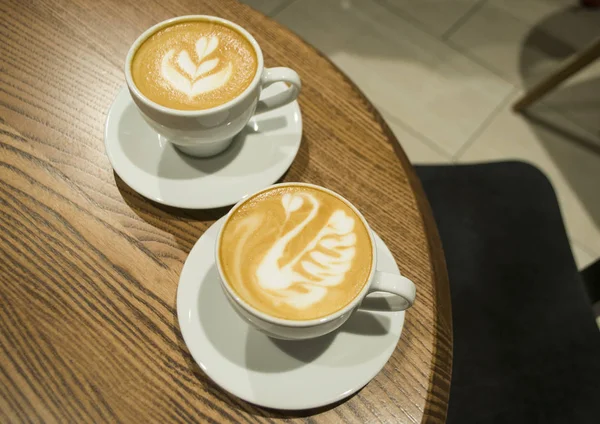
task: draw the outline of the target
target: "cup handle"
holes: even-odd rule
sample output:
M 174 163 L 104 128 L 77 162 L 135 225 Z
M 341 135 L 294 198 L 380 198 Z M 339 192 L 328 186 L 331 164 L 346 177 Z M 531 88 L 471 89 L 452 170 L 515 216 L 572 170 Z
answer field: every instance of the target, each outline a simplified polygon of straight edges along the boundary
M 367 295 L 361 303 L 360 308 L 364 310 L 387 311 L 401 311 L 409 308 L 413 305 L 416 295 L 416 288 L 414 283 L 407 278 L 400 275 L 380 271 L 376 271 L 373 282 L 370 287 Z M 395 296 L 377 297 L 368 295 L 375 292 L 387 292 Z
M 260 83 L 263 89 L 276 82 L 282 81 L 288 83 L 289 87 L 284 91 L 277 94 L 266 97 L 259 100 L 255 113 L 260 113 L 280 107 L 293 101 L 298 97 L 301 86 L 300 76 L 292 69 L 284 67 L 276 67 L 274 68 L 265 68 L 262 75 Z

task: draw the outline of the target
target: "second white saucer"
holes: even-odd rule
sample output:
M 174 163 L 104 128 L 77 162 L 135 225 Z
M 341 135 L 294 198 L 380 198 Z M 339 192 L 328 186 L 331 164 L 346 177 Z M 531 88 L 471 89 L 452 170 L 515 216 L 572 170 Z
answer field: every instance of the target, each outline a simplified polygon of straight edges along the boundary
M 114 170 L 124 182 L 141 195 L 162 204 L 183 208 L 202 209 L 227 206 L 235 203 L 245 196 L 273 184 L 286 172 L 297 154 L 302 136 L 302 123 L 300 109 L 296 101 L 282 107 L 253 117 L 245 128 L 234 140 L 232 145 L 224 152 L 214 157 L 200 159 L 185 155 L 160 136 L 143 120 L 126 87 L 118 93 L 108 113 L 105 129 L 105 146 L 108 157 Z M 285 83 L 278 83 L 264 89 L 265 96 L 287 89 Z
M 338 331 L 315 339 L 299 341 L 273 340 L 252 327 L 239 317 L 230 306 L 221 288 L 214 258 L 214 246 L 219 229 L 223 222 L 223 218 L 214 224 L 200 237 L 187 258 L 180 277 L 177 295 L 177 314 L 183 338 L 194 359 L 205 373 L 219 386 L 246 401 L 266 407 L 290 410 L 316 408 L 344 399 L 364 386 L 382 369 L 394 351 L 402 332 L 405 312 L 387 312 L 357 311 Z M 399 274 L 398 268 L 390 251 L 380 238 L 374 234 L 378 251 L 378 270 Z

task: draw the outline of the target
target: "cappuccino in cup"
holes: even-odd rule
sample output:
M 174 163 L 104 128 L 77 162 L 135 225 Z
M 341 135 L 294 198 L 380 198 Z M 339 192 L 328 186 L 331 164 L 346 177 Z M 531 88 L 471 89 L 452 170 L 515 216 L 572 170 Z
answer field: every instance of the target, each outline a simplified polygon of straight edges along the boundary
M 168 141 L 185 154 L 197 157 L 209 157 L 220 153 L 230 146 L 234 137 L 244 129 L 254 114 L 274 110 L 297 99 L 302 84 L 297 72 L 285 67 L 266 68 L 260 46 L 248 31 L 233 22 L 215 16 L 199 15 L 190 15 L 170 19 L 159 23 L 148 29 L 137 38 L 130 48 L 125 61 L 125 77 L 131 97 L 145 121 L 160 136 L 161 142 Z M 263 89 L 275 83 L 287 83 L 268 95 L 263 93 Z
M 198 19 L 174 23 L 159 30 L 146 39 L 135 52 L 131 64 L 131 72 L 134 83 L 143 95 L 158 104 L 168 108 L 180 110 L 200 110 L 209 109 L 226 103 L 234 99 L 247 89 L 257 73 L 258 61 L 255 49 L 245 36 L 232 27 L 220 22 Z
M 313 320 L 328 316 L 344 308 L 358 296 L 371 278 L 373 262 L 373 247 L 369 229 L 349 204 L 327 191 L 312 186 L 298 185 L 275 186 L 244 200 L 242 205 L 233 211 L 224 225 L 217 254 L 223 276 L 240 298 L 256 309 L 270 316 L 290 320 Z

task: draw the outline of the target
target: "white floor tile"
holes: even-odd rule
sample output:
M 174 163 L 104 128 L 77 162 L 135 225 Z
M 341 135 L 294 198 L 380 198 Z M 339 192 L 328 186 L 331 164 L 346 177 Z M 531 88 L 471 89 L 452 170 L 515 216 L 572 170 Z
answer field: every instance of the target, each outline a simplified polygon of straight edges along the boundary
M 382 115 L 393 132 L 409 159 L 413 163 L 434 164 L 451 163 L 451 158 L 432 143 L 422 138 L 424 137 L 415 134 L 405 127 L 403 123 L 399 122 L 392 116 L 382 113 Z
M 551 92 L 542 100 L 542 104 L 553 108 L 593 134 L 600 136 L 600 59 L 577 74 L 560 86 Z M 532 111 L 538 106 L 534 105 Z M 600 143 L 597 146 L 600 151 Z M 599 26 L 599 34 L 600 36 L 600 24 Z
M 502 110 L 457 160 L 462 162 L 514 159 L 520 159 L 534 164 L 545 172 L 551 181 L 557 194 L 569 237 L 590 253 L 600 256 L 600 198 L 598 189 L 600 180 L 600 154 L 586 146 L 598 142 L 598 136 L 584 130 L 550 109 L 539 106 L 533 116 L 528 119 L 514 113 L 507 107 Z
M 521 0 L 488 0 L 488 3 L 513 15 L 523 21 L 528 23 L 533 24 L 549 19 L 566 9 L 570 9 L 577 5 L 577 1 L 571 0 L 529 0 L 525 1 Z
M 437 36 L 442 36 L 465 15 L 465 14 L 481 0 L 379 0 L 391 10 L 417 22 L 428 32 Z
M 577 7 L 576 2 L 568 0 L 489 0 L 472 15 L 450 36 L 449 41 L 485 65 L 516 85 L 523 88 L 529 87 L 553 70 L 564 60 L 581 49 L 595 38 L 600 36 L 600 12 Z
M 597 9 L 580 8 L 578 0 L 487 0 L 490 4 L 509 13 L 532 26 L 532 31 L 550 34 L 575 48 L 580 48 L 594 38 L 599 36 L 598 29 L 600 25 L 600 14 Z
M 274 11 L 285 3 L 289 2 L 291 0 L 240 0 L 241 2 L 246 4 L 266 15 L 270 15 Z
M 489 0 L 471 10 L 478 0 L 341 0 L 335 1 L 297 0 L 290 3 L 275 17 L 326 54 L 351 77 L 380 110 L 412 162 L 447 163 L 452 155 L 458 155 L 458 162 L 519 159 L 535 164 L 548 175 L 556 191 L 577 263 L 580 269 L 600 256 L 600 118 L 600 63 L 593 65 L 567 82 L 530 109 L 531 119 L 515 115 L 508 109 L 518 96 L 514 94 L 514 86 L 526 90 L 599 33 L 600 13 L 580 9 L 575 0 Z M 281 4 L 278 0 L 253 0 L 258 5 Z M 448 42 L 442 41 L 440 36 L 456 25 Z
M 582 270 L 594 262 L 599 256 L 594 254 L 590 253 L 583 248 L 576 242 L 571 242 L 571 247 L 578 269 Z
M 378 108 L 434 142 L 446 153 L 452 155 L 472 136 L 482 122 L 512 90 L 512 86 L 486 69 L 476 64 L 460 53 L 374 2 L 320 2 L 316 0 L 295 1 L 275 18 L 295 31 L 325 53 L 352 78 Z
M 273 17 L 279 22 L 295 32 L 330 58 L 335 59 L 337 53 L 343 50 L 347 42 L 357 35 L 369 31 L 353 4 L 347 1 L 296 0 Z
M 573 48 L 567 45 L 559 39 L 547 34 L 539 34 L 530 40 L 532 25 L 516 17 L 512 14 L 492 3 L 487 3 L 474 13 L 448 40 L 518 87 L 526 87 L 539 79 L 555 68 L 563 58 L 567 57 L 574 52 Z
M 525 90 L 530 88 L 558 69 L 565 59 L 583 48 L 594 36 L 585 33 L 591 28 L 596 37 L 600 37 L 600 11 L 591 12 L 577 7 L 562 0 L 538 0 L 518 1 L 490 0 L 450 37 L 450 41 L 517 86 Z M 546 96 L 542 101 L 568 117 L 590 132 L 600 135 L 600 60 L 573 76 Z M 570 18 L 566 20 L 567 28 L 557 24 L 545 25 L 554 16 L 566 15 Z M 597 22 L 593 22 L 587 16 L 595 16 Z

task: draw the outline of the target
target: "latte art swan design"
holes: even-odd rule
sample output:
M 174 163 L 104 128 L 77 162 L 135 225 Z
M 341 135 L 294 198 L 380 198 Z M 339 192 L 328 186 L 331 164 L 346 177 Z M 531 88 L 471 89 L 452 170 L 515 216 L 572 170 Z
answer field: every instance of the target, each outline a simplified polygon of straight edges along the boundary
M 220 59 L 216 58 L 208 59 L 208 56 L 215 51 L 219 45 L 219 39 L 216 35 L 209 38 L 203 36 L 195 43 L 195 51 L 198 61 L 197 63 L 194 62 L 187 50 L 181 50 L 177 55 L 175 49 L 169 50 L 162 59 L 161 66 L 161 75 L 169 84 L 174 89 L 188 96 L 193 97 L 206 93 L 219 88 L 226 84 L 230 78 L 232 73 L 232 64 L 228 63 L 223 69 L 213 74 L 206 75 L 218 66 Z M 179 71 L 182 70 L 183 74 Z
M 278 239 L 268 250 L 260 262 L 256 271 L 257 283 L 271 296 L 273 303 L 283 302 L 293 307 L 301 309 L 310 307 L 325 297 L 330 287 L 340 284 L 351 267 L 356 253 L 356 235 L 354 231 L 355 221 L 342 210 L 335 210 L 313 239 L 287 263 L 281 264 L 284 253 L 289 243 L 314 220 L 318 212 L 320 202 L 309 193 L 296 193 L 282 196 L 282 205 L 285 211 L 286 221 L 307 202 L 310 204 L 310 211 L 306 217 Z

